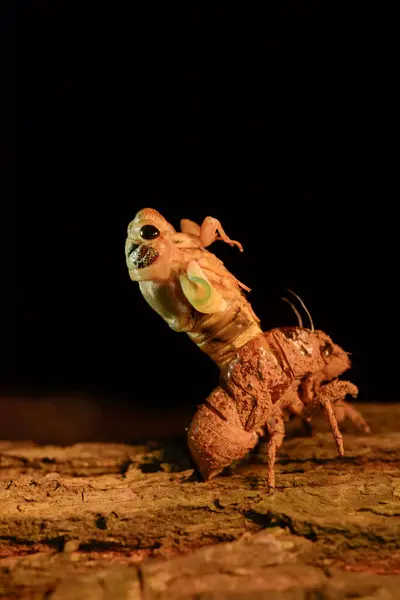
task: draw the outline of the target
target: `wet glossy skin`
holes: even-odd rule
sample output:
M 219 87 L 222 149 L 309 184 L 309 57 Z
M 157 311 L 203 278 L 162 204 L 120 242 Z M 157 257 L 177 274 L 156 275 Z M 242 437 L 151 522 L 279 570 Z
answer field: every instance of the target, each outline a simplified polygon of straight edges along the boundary
M 175 230 L 163 219 L 152 220 L 148 218 L 152 216 L 151 212 L 146 219 L 139 213 L 133 221 L 129 224 L 125 246 L 125 255 L 130 277 L 133 281 L 165 281 L 169 278 L 173 259 L 173 249 L 172 238 Z
M 158 213 L 150 209 L 141 210 L 129 225 L 125 248 L 125 255 L 130 278 L 139 283 L 140 291 L 147 302 L 168 324 L 175 331 L 188 333 L 191 339 L 220 366 L 230 360 L 237 348 L 261 332 L 258 319 L 242 292 L 243 285 L 227 270 L 222 262 L 202 244 L 202 228 L 187 220 L 183 223 L 185 231 L 178 232 Z M 203 313 L 200 301 L 197 305 L 195 297 L 192 302 L 182 288 L 182 279 L 190 269 L 197 269 L 201 277 L 205 277 L 214 296 L 219 299 L 214 308 Z M 209 236 L 207 239 L 211 244 L 214 239 Z

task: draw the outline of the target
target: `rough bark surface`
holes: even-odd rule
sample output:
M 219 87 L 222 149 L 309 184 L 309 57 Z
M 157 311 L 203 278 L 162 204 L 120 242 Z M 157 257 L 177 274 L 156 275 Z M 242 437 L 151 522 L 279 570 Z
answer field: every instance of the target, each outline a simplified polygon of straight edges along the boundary
M 298 420 L 291 423 L 277 459 L 275 493 L 269 496 L 265 487 L 265 445 L 261 444 L 245 461 L 208 483 L 196 482 L 188 459 L 185 439 L 139 446 L 119 444 L 78 444 L 66 447 L 40 446 L 27 442 L 0 442 L 0 597 L 10 599 L 95 600 L 253 599 L 314 600 L 353 598 L 382 600 L 400 598 L 400 405 L 375 405 L 358 406 L 373 428 L 371 435 L 360 435 L 350 425 L 342 426 L 346 456 L 337 459 L 334 441 L 324 421 L 317 421 L 312 438 L 306 434 Z

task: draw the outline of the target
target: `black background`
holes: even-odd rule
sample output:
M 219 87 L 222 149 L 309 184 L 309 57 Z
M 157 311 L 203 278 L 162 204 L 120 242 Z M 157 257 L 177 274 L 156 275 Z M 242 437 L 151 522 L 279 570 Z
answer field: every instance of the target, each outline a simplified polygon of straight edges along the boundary
M 2 299 L 11 298 L 4 313 L 1 383 L 5 392 L 31 395 L 80 390 L 137 406 L 198 404 L 218 380 L 215 366 L 182 334 L 175 333 L 143 302 L 136 284 L 129 280 L 124 257 L 126 226 L 140 208 L 151 206 L 177 226 L 183 216 L 200 222 L 208 215 L 219 218 L 228 234 L 244 244 L 244 253 L 217 242 L 212 249 L 252 291 L 250 298 L 265 328 L 295 323 L 295 316 L 280 298 L 288 286 L 304 299 L 317 325 L 353 354 L 352 380 L 360 387 L 360 401 L 399 401 L 397 378 L 399 356 L 396 349 L 398 312 L 397 189 L 394 183 L 395 55 L 393 16 L 375 5 L 374 13 L 363 2 L 351 13 L 348 5 L 309 3 L 154 3 L 83 3 L 59 2 L 20 2 L 16 19 L 17 65 L 8 72 L 17 77 L 16 100 L 9 109 L 17 108 L 16 203 L 15 227 L 4 227 L 3 239 L 9 240 L 7 262 L 12 281 Z M 4 21 L 10 43 L 9 65 L 13 65 L 13 18 Z

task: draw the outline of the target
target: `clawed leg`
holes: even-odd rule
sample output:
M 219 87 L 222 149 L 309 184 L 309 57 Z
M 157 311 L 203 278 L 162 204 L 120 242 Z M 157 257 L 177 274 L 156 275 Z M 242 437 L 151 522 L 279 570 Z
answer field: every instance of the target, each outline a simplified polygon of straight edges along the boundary
M 332 403 L 334 412 L 338 422 L 339 423 L 344 421 L 344 419 L 349 418 L 356 427 L 365 433 L 370 433 L 371 431 L 368 424 L 357 409 L 348 403 L 344 401 L 346 396 L 350 395 L 354 398 L 356 398 L 358 394 L 358 388 L 352 383 L 347 381 L 335 380 L 323 386 L 321 390 L 325 397 L 329 398 Z
M 312 429 L 311 421 L 313 413 L 318 405 L 324 409 L 327 415 L 332 433 L 334 437 L 338 452 L 340 456 L 344 456 L 344 451 L 343 440 L 333 408 L 329 392 L 331 383 L 324 386 L 320 387 L 318 393 L 313 392 L 313 397 L 303 405 L 304 408 L 302 417 L 303 419 L 303 423 L 311 435 Z
M 357 409 L 348 403 L 343 400 L 339 400 L 334 407 L 338 423 L 343 422 L 347 417 L 361 432 L 368 434 L 372 432 L 368 424 Z
M 230 239 L 226 234 L 222 227 L 220 222 L 216 219 L 212 217 L 206 217 L 203 222 L 200 228 L 200 238 L 202 246 L 206 247 L 210 245 L 217 240 L 221 240 L 228 244 L 232 246 L 236 245 L 240 251 L 244 251 L 241 243 Z
M 279 414 L 268 420 L 266 425 L 268 430 L 269 436 L 270 437 L 267 448 L 267 482 L 268 486 L 271 490 L 275 490 L 275 469 L 276 451 L 281 446 L 285 434 L 284 423 L 281 415 Z
M 339 453 L 342 457 L 344 453 L 342 437 L 339 430 L 338 421 L 340 422 L 347 417 L 363 431 L 366 433 L 370 433 L 370 428 L 359 412 L 353 407 L 345 402 L 344 399 L 348 394 L 354 397 L 358 395 L 358 390 L 356 386 L 348 381 L 335 380 L 319 388 L 318 400 L 326 411 Z
M 338 423 L 342 423 L 345 418 L 349 418 L 357 428 L 366 433 L 370 433 L 370 428 L 357 409 L 344 401 L 345 397 L 349 395 L 356 398 L 358 394 L 358 388 L 352 382 L 337 379 L 323 385 L 318 381 L 311 377 L 302 382 L 299 394 L 304 406 L 303 421 L 308 429 L 311 429 L 311 419 L 314 411 L 319 404 L 326 412 L 338 447 L 339 454 L 341 454 L 342 444 Z
M 329 422 L 333 436 L 334 437 L 339 456 L 344 456 L 343 438 L 339 428 L 335 414 L 333 410 L 331 402 L 329 398 L 325 398 L 322 393 L 319 398 L 321 406 L 325 409 Z

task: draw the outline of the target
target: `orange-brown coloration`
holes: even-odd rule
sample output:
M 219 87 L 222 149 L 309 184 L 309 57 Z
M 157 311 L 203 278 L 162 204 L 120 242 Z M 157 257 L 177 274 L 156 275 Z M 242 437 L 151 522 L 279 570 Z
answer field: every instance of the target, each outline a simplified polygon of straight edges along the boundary
M 250 439 L 255 446 L 253 435 L 266 432 L 269 436 L 268 459 L 268 483 L 271 488 L 275 487 L 274 473 L 275 455 L 284 438 L 284 423 L 288 413 L 299 414 L 309 418 L 313 407 L 320 405 L 325 409 L 337 446 L 339 454 L 343 455 L 342 439 L 332 405 L 337 403 L 341 409 L 340 417 L 350 417 L 356 425 L 365 432 L 369 431 L 368 426 L 354 407 L 348 410 L 344 399 L 348 393 L 354 397 L 359 393 L 354 384 L 336 379 L 331 382 L 325 372 L 334 373 L 335 378 L 351 367 L 348 355 L 323 332 L 297 327 L 270 330 L 260 335 L 242 347 L 226 369 L 222 371 L 220 385 L 199 410 L 192 422 L 189 432 L 189 446 L 201 473 L 205 479 L 215 476 L 233 461 L 243 457 L 248 452 Z M 212 403 L 217 392 L 219 400 L 219 411 L 222 415 L 219 420 L 207 410 L 208 404 Z M 225 406 L 229 405 L 228 400 L 234 401 L 236 413 L 235 420 L 222 409 L 221 395 L 225 395 Z M 231 450 L 230 460 L 226 458 L 228 445 L 227 433 L 229 429 L 236 442 L 235 450 Z M 235 432 L 239 421 L 247 436 L 244 443 Z M 241 456 L 238 448 L 242 444 Z M 232 430 L 227 426 L 231 421 Z M 214 452 L 208 451 L 211 446 Z
M 243 458 L 265 432 L 269 436 L 268 453 L 268 486 L 275 488 L 274 464 L 276 452 L 282 443 L 285 433 L 284 420 L 290 412 L 310 421 L 313 407 L 320 406 L 325 410 L 340 456 L 345 453 L 337 419 L 350 418 L 364 433 L 370 429 L 356 409 L 343 401 L 347 395 L 357 396 L 358 390 L 352 383 L 338 380 L 339 376 L 351 367 L 349 356 L 323 332 L 299 327 L 287 327 L 264 332 L 243 291 L 247 290 L 206 247 L 218 239 L 243 249 L 240 243 L 230 240 L 217 219 L 208 216 L 200 226 L 186 219 L 181 220 L 181 232 L 177 232 L 156 210 L 144 209 L 138 213 L 128 228 L 126 259 L 131 279 L 138 282 L 143 296 L 153 309 L 161 315 L 173 330 L 184 332 L 219 366 L 221 375 L 219 384 L 195 414 L 188 432 L 188 443 L 191 454 L 203 478 L 208 479 L 215 476 L 234 461 Z

